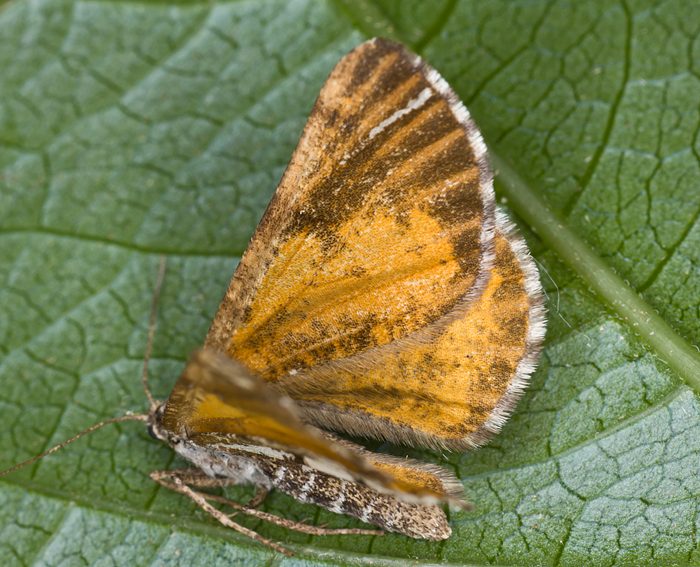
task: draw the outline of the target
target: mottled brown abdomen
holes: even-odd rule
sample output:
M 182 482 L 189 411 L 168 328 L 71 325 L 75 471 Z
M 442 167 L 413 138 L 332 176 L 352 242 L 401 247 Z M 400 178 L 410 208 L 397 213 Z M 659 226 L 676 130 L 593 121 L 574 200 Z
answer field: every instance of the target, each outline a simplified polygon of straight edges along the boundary
M 303 502 L 317 505 L 336 513 L 352 516 L 368 523 L 378 526 L 387 531 L 400 533 L 409 537 L 437 541 L 447 539 L 452 533 L 444 512 L 439 506 L 407 503 L 356 482 L 342 480 L 298 463 L 291 462 L 283 464 L 270 461 L 260 464 L 270 478 L 274 487 Z

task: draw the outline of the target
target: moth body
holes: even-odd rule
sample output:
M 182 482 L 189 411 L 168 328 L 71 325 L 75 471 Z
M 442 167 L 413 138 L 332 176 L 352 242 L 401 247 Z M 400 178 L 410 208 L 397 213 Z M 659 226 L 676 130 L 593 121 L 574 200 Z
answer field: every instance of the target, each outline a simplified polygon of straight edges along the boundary
M 253 456 L 231 451 L 218 450 L 212 447 L 203 447 L 188 441 L 183 441 L 173 448 L 178 454 L 192 463 L 209 477 L 230 480 L 232 484 L 250 484 L 262 487 L 268 490 L 274 487 L 266 471 L 261 468 L 257 459 Z
M 277 489 L 301 502 L 320 506 L 332 512 L 354 517 L 388 531 L 400 533 L 411 537 L 438 541 L 448 538 L 452 533 L 443 510 L 438 505 L 410 503 L 381 492 L 360 482 L 338 476 L 319 470 L 317 462 L 312 466 L 306 463 L 306 458 L 266 446 L 239 443 L 232 437 L 226 442 L 200 444 L 163 428 L 160 422 L 162 411 L 156 411 L 156 416 L 149 427 L 152 434 L 169 445 L 182 457 L 190 462 L 209 477 L 221 481 L 221 485 L 252 485 L 268 490 Z

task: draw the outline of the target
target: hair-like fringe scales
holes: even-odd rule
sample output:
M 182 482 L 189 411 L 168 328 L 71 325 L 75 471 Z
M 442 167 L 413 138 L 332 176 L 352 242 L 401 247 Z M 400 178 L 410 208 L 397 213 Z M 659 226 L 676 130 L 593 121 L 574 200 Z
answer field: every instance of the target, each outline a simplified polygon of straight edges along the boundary
M 358 453 L 367 459 L 401 467 L 405 467 L 418 470 L 432 475 L 437 478 L 441 485 L 447 501 L 451 503 L 463 506 L 467 505 L 465 498 L 463 485 L 452 472 L 441 466 L 406 457 L 402 457 L 369 451 L 364 447 L 330 433 L 324 432 L 323 435 L 330 439 L 336 444 L 342 445 Z
M 478 446 L 482 445 L 501 429 L 514 410 L 515 406 L 527 387 L 531 375 L 536 368 L 546 330 L 546 311 L 544 305 L 544 297 L 537 268 L 526 244 L 504 212 L 498 210 L 496 214 L 497 229 L 507 238 L 524 274 L 524 284 L 530 303 L 525 354 L 517 366 L 515 374 L 505 393 L 494 408 L 486 422 L 476 431 L 470 435 L 472 442 Z

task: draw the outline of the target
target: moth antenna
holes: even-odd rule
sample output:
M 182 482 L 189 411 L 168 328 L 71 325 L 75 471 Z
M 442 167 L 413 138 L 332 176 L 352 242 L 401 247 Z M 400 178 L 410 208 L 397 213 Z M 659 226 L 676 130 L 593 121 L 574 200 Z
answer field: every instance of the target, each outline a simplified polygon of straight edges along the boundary
M 6 476 L 49 455 L 58 451 L 66 446 L 91 433 L 105 426 L 105 425 L 129 421 L 138 421 L 147 422 L 149 416 L 146 414 L 129 414 L 122 416 L 108 419 L 98 422 L 83 430 L 71 437 L 33 457 L 0 471 L 0 477 Z
M 158 304 L 166 270 L 166 257 L 161 254 L 156 281 L 151 302 L 151 306 L 149 318 L 148 332 L 142 372 L 142 385 L 149 404 L 149 410 L 153 411 L 158 405 L 150 390 L 148 382 L 148 366 L 152 352 L 153 344 L 157 321 Z
M 150 390 L 148 382 L 148 364 L 151 356 L 156 327 L 158 304 L 166 270 L 166 256 L 160 256 L 159 266 L 152 298 L 149 319 L 147 340 L 142 371 L 142 382 L 144 391 L 149 403 L 149 413 L 153 412 L 158 405 Z M 66 446 L 91 433 L 107 425 L 129 421 L 137 421 L 148 422 L 149 414 L 127 414 L 119 417 L 103 420 L 94 424 L 71 437 L 33 457 L 0 471 L 0 478 L 10 474 L 47 456 L 58 451 Z

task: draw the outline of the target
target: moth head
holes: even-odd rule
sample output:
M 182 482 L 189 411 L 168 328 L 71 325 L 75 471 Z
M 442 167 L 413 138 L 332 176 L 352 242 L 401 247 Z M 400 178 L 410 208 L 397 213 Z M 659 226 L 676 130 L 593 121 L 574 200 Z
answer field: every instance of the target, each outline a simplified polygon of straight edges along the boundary
M 162 426 L 162 421 L 165 408 L 166 402 L 158 402 L 156 405 L 152 406 L 148 414 L 147 421 L 147 430 L 150 436 L 155 439 L 167 442 L 169 441 L 169 436 L 166 430 Z

